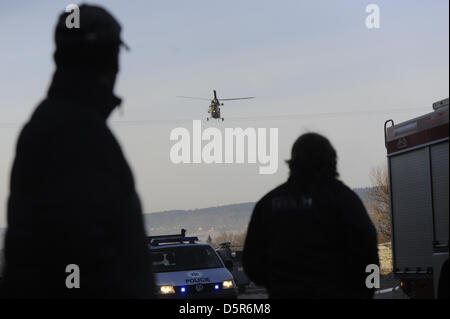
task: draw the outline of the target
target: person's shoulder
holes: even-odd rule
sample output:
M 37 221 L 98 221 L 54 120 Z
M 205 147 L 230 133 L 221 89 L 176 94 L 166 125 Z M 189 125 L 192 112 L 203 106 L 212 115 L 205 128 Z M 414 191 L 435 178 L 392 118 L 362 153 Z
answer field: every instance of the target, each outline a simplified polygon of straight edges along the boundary
M 354 206 L 363 206 L 363 202 L 361 198 L 357 193 L 344 183 L 340 180 L 336 180 L 333 186 L 335 193 L 339 198 L 340 202 L 347 206 L 349 205 Z
M 265 204 L 270 201 L 275 197 L 279 196 L 286 193 L 288 189 L 288 183 L 286 182 L 276 187 L 264 195 L 256 204 L 256 205 L 260 205 Z
M 341 180 L 335 179 L 331 184 L 332 188 L 337 192 L 343 195 L 350 196 L 356 195 L 356 193 L 348 186 L 343 182 Z

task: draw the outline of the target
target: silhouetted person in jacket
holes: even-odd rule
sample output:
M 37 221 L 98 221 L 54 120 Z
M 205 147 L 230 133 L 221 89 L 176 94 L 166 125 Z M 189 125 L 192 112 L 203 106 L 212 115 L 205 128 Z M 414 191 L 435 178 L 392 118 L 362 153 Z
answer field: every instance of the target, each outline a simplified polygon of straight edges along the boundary
M 359 197 L 338 179 L 336 151 L 325 137 L 313 133 L 301 135 L 292 147 L 292 157 L 289 161 L 290 175 L 288 181 L 267 194 L 256 205 L 248 229 L 243 256 L 244 270 L 252 281 L 267 288 L 271 298 L 370 298 L 374 292 L 366 287 L 365 282 L 368 275 L 365 271 L 367 265 L 379 263 L 378 259 L 376 231 Z
M 82 5 L 80 9 L 80 29 L 68 29 L 65 24 L 67 13 L 60 15 L 55 34 L 56 50 L 54 54 L 56 69 L 47 97 L 36 109 L 19 136 L 12 172 L 8 205 L 8 228 L 5 241 L 4 293 L 6 297 L 53 298 L 147 298 L 153 296 L 153 281 L 139 198 L 136 192 L 132 173 L 118 143 L 106 123 L 108 116 L 122 101 L 112 93 L 119 68 L 120 25 L 108 12 L 99 7 Z M 79 268 L 79 288 L 74 288 L 76 272 L 71 268 L 65 268 L 72 263 Z

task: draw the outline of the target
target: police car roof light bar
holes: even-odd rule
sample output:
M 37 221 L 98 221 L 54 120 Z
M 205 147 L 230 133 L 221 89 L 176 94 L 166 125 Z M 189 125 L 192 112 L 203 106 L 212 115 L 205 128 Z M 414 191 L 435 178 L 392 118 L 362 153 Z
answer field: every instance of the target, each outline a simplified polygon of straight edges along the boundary
M 172 243 L 183 243 L 185 242 L 194 243 L 199 240 L 198 237 L 181 237 L 180 236 L 176 237 L 164 238 L 152 239 L 149 243 L 153 246 L 157 246 L 160 244 L 167 243 L 165 244 Z
M 149 244 L 150 243 L 155 239 L 159 239 L 176 238 L 182 238 L 186 237 L 186 231 L 185 229 L 181 229 L 181 233 L 180 234 L 164 235 L 151 236 L 147 236 L 147 240 Z

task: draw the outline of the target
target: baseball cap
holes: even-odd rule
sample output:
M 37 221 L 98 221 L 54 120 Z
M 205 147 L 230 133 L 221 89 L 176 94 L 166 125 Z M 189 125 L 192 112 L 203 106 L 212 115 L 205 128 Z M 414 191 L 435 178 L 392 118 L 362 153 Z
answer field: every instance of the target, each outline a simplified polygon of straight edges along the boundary
M 115 45 L 124 47 L 127 51 L 130 47 L 121 39 L 120 35 L 121 31 L 121 27 L 118 21 L 107 11 L 101 7 L 92 5 L 83 4 L 79 6 L 80 24 L 79 28 L 69 28 L 66 24 L 66 20 L 70 12 L 63 12 L 59 17 L 55 31 L 55 39 L 56 47 L 59 49 L 90 46 L 108 46 Z

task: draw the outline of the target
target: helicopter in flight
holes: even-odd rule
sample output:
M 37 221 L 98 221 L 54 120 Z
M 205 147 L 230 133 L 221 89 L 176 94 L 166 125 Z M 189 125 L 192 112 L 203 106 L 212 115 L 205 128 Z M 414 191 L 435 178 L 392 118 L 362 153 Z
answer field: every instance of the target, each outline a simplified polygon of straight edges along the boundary
M 246 97 L 234 98 L 218 99 L 217 96 L 216 90 L 213 90 L 214 96 L 214 98 L 210 100 L 209 98 L 192 97 L 186 96 L 176 96 L 179 98 L 183 98 L 201 100 L 206 100 L 210 101 L 210 105 L 208 110 L 209 116 L 207 119 L 209 122 L 209 119 L 215 119 L 224 121 L 224 117 L 221 117 L 221 113 L 220 106 L 221 106 L 225 105 L 220 101 L 228 101 L 237 100 L 252 99 L 256 97 Z

